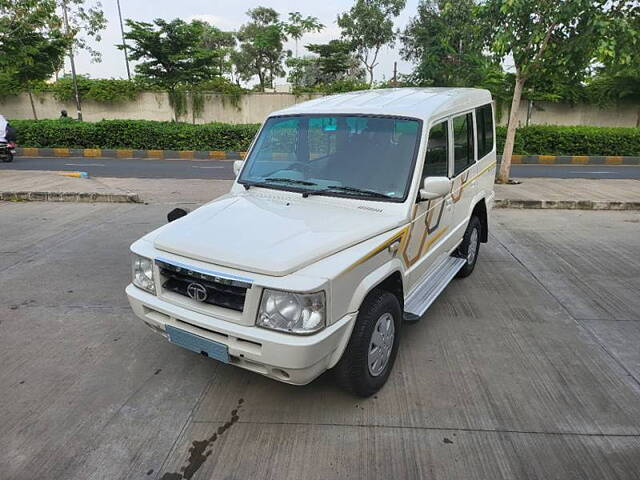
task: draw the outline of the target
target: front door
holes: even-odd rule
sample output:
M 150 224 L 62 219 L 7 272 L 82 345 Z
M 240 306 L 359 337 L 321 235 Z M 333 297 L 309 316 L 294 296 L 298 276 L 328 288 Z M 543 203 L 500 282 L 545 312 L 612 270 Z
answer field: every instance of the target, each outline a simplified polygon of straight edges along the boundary
M 408 242 L 404 251 L 404 260 L 408 268 L 409 290 L 417 283 L 445 252 L 446 248 L 446 240 L 452 213 L 452 194 L 432 200 L 417 200 L 414 207 Z M 420 183 L 422 185 L 424 178 L 431 176 L 449 176 L 449 171 L 451 151 L 450 146 L 449 121 L 445 119 L 430 127 L 426 153 Z

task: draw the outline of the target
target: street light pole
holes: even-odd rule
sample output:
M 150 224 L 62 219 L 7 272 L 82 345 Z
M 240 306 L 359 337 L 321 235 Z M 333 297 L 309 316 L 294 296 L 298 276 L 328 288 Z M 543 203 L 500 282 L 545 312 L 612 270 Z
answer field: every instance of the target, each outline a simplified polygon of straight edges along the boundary
M 120 0 L 117 0 L 117 4 L 119 19 L 122 38 L 123 50 L 125 58 L 125 61 L 128 79 L 131 80 L 130 68 L 129 63 L 127 48 L 125 38 L 122 16 L 121 8 L 120 4 Z
M 82 121 L 82 114 L 81 103 L 78 89 L 76 72 L 74 56 L 73 47 L 73 41 L 69 47 L 69 54 L 70 62 L 72 73 L 72 79 L 76 104 L 78 121 Z M 67 0 L 62 0 L 62 5 L 65 28 L 67 35 L 69 35 L 70 31 L 68 19 L 67 4 Z

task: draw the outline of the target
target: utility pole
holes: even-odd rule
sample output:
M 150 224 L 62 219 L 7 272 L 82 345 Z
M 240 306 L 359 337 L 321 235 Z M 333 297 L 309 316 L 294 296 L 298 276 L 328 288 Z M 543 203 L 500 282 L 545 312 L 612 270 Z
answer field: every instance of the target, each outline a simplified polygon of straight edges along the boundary
M 127 48 L 125 39 L 124 32 L 120 0 L 117 0 L 117 4 L 119 19 L 122 38 L 124 57 L 125 55 L 125 61 L 128 79 L 131 80 L 130 68 L 129 63 Z
M 77 117 L 78 121 L 82 121 L 82 112 L 80 98 L 78 89 L 76 72 L 73 49 L 73 41 L 69 48 L 69 55 L 72 73 L 72 79 L 75 97 L 76 106 L 77 110 Z M 66 33 L 69 35 L 70 31 L 68 19 L 67 4 L 67 0 L 62 0 L 63 15 Z

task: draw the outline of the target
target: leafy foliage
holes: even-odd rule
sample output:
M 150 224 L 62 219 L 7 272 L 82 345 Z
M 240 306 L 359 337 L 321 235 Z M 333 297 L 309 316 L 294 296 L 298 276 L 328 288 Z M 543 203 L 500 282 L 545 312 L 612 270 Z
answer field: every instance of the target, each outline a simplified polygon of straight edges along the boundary
M 97 62 L 101 61 L 101 53 L 91 46 L 91 41 L 101 42 L 101 32 L 107 27 L 107 21 L 102 9 L 102 5 L 100 1 L 93 1 L 90 3 L 86 0 L 56 0 L 58 9 L 62 18 L 66 13 L 68 28 L 66 35 L 70 39 L 75 50 L 85 50 L 90 54 L 93 61 Z
M 176 19 L 170 22 L 157 18 L 153 24 L 126 20 L 128 30 L 125 34 L 131 59 L 141 62 L 135 66 L 136 72 L 154 84 L 171 91 L 180 85 L 192 85 L 207 81 L 221 74 L 221 64 L 224 60 L 224 53 L 219 49 L 208 48 L 204 42 L 211 37 L 214 27 L 199 21 L 189 23 Z
M 2 50 L 0 57 L 0 84 L 3 88 L 3 94 L 21 92 L 23 89 L 29 91 L 34 118 L 37 118 L 35 105 L 33 101 L 32 92 L 34 85 L 47 79 L 61 67 L 65 53 L 71 41 L 62 33 L 60 20 L 55 11 L 55 0 L 0 0 L 0 43 Z
M 107 120 L 95 123 L 53 120 L 34 121 L 30 120 L 12 120 L 12 124 L 17 130 L 19 144 L 24 146 L 41 147 L 102 148 L 160 149 L 181 150 L 209 150 L 242 151 L 248 148 L 260 125 L 235 125 L 219 123 L 213 123 L 202 125 L 194 125 L 185 123 L 126 120 Z
M 260 127 L 254 124 L 238 125 L 215 123 L 196 125 L 184 123 L 124 120 L 101 121 L 96 123 L 54 120 L 11 120 L 18 132 L 18 143 L 24 146 L 39 147 L 104 148 L 245 151 Z M 519 127 L 514 153 L 528 155 L 619 155 L 640 156 L 640 129 L 630 128 L 539 126 Z M 496 129 L 498 149 L 503 146 L 506 132 L 505 126 Z
M 406 4 L 406 0 L 356 0 L 354 4 L 349 11 L 338 16 L 337 22 L 342 31 L 342 37 L 349 42 L 369 73 L 369 84 L 373 85 L 373 74 L 377 63 L 379 52 L 383 46 L 392 44 L 396 37 L 394 29 L 393 17 L 397 17 Z
M 511 155 L 514 147 L 515 136 L 522 93 L 527 82 L 552 82 L 559 79 L 567 83 L 578 82 L 585 76 L 585 71 L 593 56 L 594 44 L 601 29 L 601 24 L 608 14 L 606 7 L 609 0 L 488 0 L 482 5 L 483 19 L 491 24 L 490 48 L 501 59 L 512 56 L 515 68 L 515 82 L 509 120 L 503 154 L 503 160 L 497 180 L 502 183 L 509 181 Z
M 101 103 L 119 103 L 133 100 L 148 86 L 134 80 L 108 79 L 90 79 L 84 76 L 77 76 L 78 89 L 81 97 L 86 100 L 92 100 Z M 49 92 L 53 93 L 55 98 L 61 101 L 71 101 L 74 97 L 73 83 L 70 76 L 65 76 L 50 84 L 42 83 L 35 90 L 42 92 Z
M 487 23 L 478 22 L 479 8 L 474 0 L 423 0 L 418 7 L 417 15 L 411 20 L 401 36 L 403 47 L 401 53 L 405 60 L 417 63 L 411 78 L 415 83 L 426 86 L 472 87 L 481 85 L 489 74 L 501 71 L 500 65 L 492 58 L 486 55 L 484 49 L 487 33 Z
M 348 79 L 346 80 L 339 80 L 331 83 L 323 84 L 318 84 L 314 86 L 302 87 L 298 87 L 294 88 L 293 94 L 300 95 L 307 93 L 316 93 L 328 95 L 370 89 L 370 85 L 366 82 Z
M 279 19 L 279 14 L 274 9 L 263 7 L 258 7 L 247 11 L 250 21 L 242 26 L 238 32 L 237 37 L 240 43 L 240 49 L 234 53 L 232 57 L 241 80 L 248 81 L 254 76 L 258 77 L 260 89 L 273 86 L 273 80 L 277 77 L 284 75 L 282 63 L 287 54 L 284 50 L 284 43 L 287 39 L 283 24 Z
M 289 81 L 293 84 L 295 89 L 306 89 L 321 86 L 321 89 L 331 88 L 330 84 L 339 83 L 343 85 L 352 84 L 356 87 L 364 82 L 365 72 L 361 67 L 361 63 L 354 55 L 349 43 L 338 40 L 333 40 L 325 44 L 310 44 L 305 47 L 318 56 L 307 56 L 303 58 L 291 58 L 287 60 L 287 65 L 290 69 L 289 74 Z
M 295 56 L 298 57 L 298 43 L 305 33 L 310 32 L 320 32 L 324 27 L 324 25 L 320 23 L 316 17 L 303 17 L 300 12 L 291 12 L 289 15 L 289 21 L 283 25 L 286 34 L 295 40 L 296 48 Z
M 514 148 L 514 154 L 533 155 L 587 155 L 640 156 L 640 129 L 632 128 L 597 127 L 585 126 L 556 126 L 537 125 L 518 128 Z M 496 138 L 498 151 L 503 148 L 506 134 L 506 127 L 496 127 Z

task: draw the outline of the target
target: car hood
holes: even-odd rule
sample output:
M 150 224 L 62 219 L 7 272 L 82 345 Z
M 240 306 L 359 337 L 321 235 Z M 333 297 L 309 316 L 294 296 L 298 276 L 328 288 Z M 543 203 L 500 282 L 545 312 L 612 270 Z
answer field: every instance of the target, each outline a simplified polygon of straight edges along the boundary
M 222 198 L 203 206 L 186 216 L 159 229 L 152 238 L 156 249 L 182 256 L 223 266 L 275 276 L 286 275 L 339 251 L 354 245 L 398 226 L 398 219 L 366 206 L 337 206 L 324 202 L 319 196 L 305 199 L 269 198 L 242 194 Z

